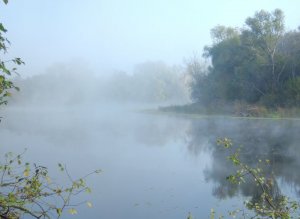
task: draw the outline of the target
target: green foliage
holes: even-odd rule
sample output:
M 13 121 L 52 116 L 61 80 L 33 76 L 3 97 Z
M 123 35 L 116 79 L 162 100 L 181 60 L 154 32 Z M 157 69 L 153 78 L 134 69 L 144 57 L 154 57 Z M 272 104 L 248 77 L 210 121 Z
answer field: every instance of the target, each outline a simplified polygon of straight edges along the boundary
M 255 218 L 270 218 L 275 219 L 279 218 L 283 219 L 298 218 L 299 212 L 299 205 L 296 201 L 292 201 L 286 196 L 278 192 L 277 187 L 276 179 L 273 174 L 269 175 L 264 172 L 264 169 L 268 168 L 270 164 L 270 160 L 266 159 L 259 159 L 255 165 L 256 166 L 250 166 L 242 161 L 240 155 L 243 149 L 239 147 L 234 147 L 230 139 L 225 138 L 221 139 L 216 142 L 231 153 L 227 158 L 236 168 L 235 172 L 227 177 L 227 180 L 233 184 L 239 185 L 247 181 L 251 180 L 258 188 L 259 193 L 251 200 L 245 202 L 245 206 L 254 213 L 246 213 L 240 209 L 230 212 L 230 216 L 235 217 L 239 214 L 244 218 L 248 217 Z
M 267 107 L 275 108 L 279 106 L 296 106 L 299 102 L 293 90 L 298 86 L 296 81 L 300 74 L 300 31 L 284 32 L 284 16 L 281 10 L 277 9 L 272 12 L 262 11 L 256 12 L 254 16 L 246 19 L 244 28 L 238 30 L 230 27 L 218 26 L 212 29 L 211 33 L 213 41 L 213 45 L 205 47 L 203 56 L 211 59 L 212 66 L 206 70 L 206 74 L 194 75 L 195 70 L 191 71 L 189 64 L 187 70 L 193 78 L 193 82 L 191 85 L 191 95 L 194 100 L 205 104 L 212 103 L 242 101 L 252 104 L 261 104 Z
M 15 86 L 11 80 L 9 78 L 14 72 L 15 74 L 17 69 L 18 68 L 14 67 L 10 70 L 7 66 L 7 64 L 12 63 L 18 66 L 24 64 L 24 63 L 20 58 L 16 58 L 8 60 L 3 60 L 1 57 L 0 62 L 0 105 L 5 104 L 7 104 L 7 98 L 11 95 L 10 90 L 12 89 L 19 90 L 19 88 Z M 10 44 L 9 40 L 4 36 L 7 31 L 2 23 L 0 23 L 0 52 L 4 54 L 6 54 L 8 49 L 8 44 Z M 4 1 L 5 4 L 9 3 L 7 2 L 9 1 Z
M 60 218 L 66 209 L 72 215 L 77 214 L 75 207 L 82 203 L 71 203 L 71 198 L 84 192 L 90 193 L 91 189 L 86 184 L 86 178 L 90 175 L 101 171 L 95 171 L 83 177 L 74 180 L 69 174 L 65 166 L 58 164 L 59 169 L 68 179 L 69 185 L 63 186 L 55 182 L 49 175 L 46 167 L 28 163 L 23 161 L 23 154 L 15 155 L 9 151 L 0 161 L 0 218 L 7 219 L 17 219 L 25 217 L 42 218 L 51 218 L 53 217 Z M 4 61 L 1 57 L 0 62 L 0 105 L 7 104 L 7 98 L 11 95 L 10 90 L 13 89 L 19 90 L 9 78 L 17 70 L 14 66 L 12 69 L 6 67 L 11 64 L 19 66 L 25 63 L 20 58 L 16 58 Z M 4 36 L 7 31 L 2 23 L 0 23 L 0 51 L 4 56 L 7 52 L 9 41 Z M 85 202 L 88 207 L 92 207 L 92 202 Z M 3 0 L 6 5 L 9 0 Z
M 58 184 L 49 176 L 47 167 L 39 166 L 35 164 L 25 163 L 23 160 L 23 153 L 15 156 L 11 153 L 7 153 L 4 157 L 4 162 L 0 162 L 0 189 L 0 217 L 14 219 L 29 216 L 35 218 L 52 218 L 54 214 L 56 218 L 61 217 L 63 212 L 67 210 L 70 214 L 76 214 L 77 210 L 73 207 L 81 204 L 71 203 L 71 198 L 83 192 L 90 193 L 90 189 L 86 184 L 85 179 L 90 175 L 100 171 L 95 171 L 79 179 L 73 180 L 65 167 L 61 164 L 58 165 L 60 170 L 65 174 L 69 182 L 69 186 L 62 186 Z M 88 207 L 92 207 L 91 202 L 86 202 Z
M 300 76 L 297 77 L 293 79 L 289 79 L 285 84 L 285 96 L 289 99 L 285 100 L 287 101 L 287 105 L 294 106 L 292 105 L 300 106 Z
M 187 219 L 192 219 L 193 218 L 191 213 L 189 213 Z
M 219 25 L 217 26 L 211 30 L 211 36 L 215 44 L 223 41 L 228 39 L 237 37 L 239 33 L 238 30 L 230 27 L 226 27 L 221 25 Z

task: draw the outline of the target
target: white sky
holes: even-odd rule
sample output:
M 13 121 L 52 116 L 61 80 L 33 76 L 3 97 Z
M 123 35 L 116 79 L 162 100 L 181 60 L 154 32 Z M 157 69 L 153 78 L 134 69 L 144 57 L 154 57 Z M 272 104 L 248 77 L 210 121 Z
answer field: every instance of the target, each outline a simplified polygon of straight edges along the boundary
M 195 52 L 201 55 L 204 46 L 210 44 L 210 29 L 219 24 L 227 26 L 241 27 L 247 17 L 254 15 L 255 11 L 262 9 L 270 11 L 280 7 L 285 13 L 287 29 L 296 29 L 300 24 L 300 0 L 212 0 L 208 1 L 194 0 L 68 0 L 11 0 L 7 6 L 1 3 L 0 8 L 0 20 L 8 30 L 7 36 L 12 43 L 9 53 L 13 56 L 22 57 L 26 64 L 20 71 L 25 76 L 40 73 L 53 64 L 59 62 L 70 62 L 70 60 L 76 60 L 87 64 L 94 73 L 103 74 L 109 70 L 119 69 L 129 72 L 133 69 L 134 65 L 146 61 L 162 60 L 169 64 L 182 64 L 184 58 L 190 58 Z

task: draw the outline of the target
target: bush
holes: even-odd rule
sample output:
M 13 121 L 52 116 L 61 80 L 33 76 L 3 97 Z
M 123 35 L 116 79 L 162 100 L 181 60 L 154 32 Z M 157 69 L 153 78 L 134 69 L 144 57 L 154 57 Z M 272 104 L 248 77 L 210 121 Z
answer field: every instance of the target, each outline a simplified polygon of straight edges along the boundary
M 10 152 L 4 155 L 4 162 L 0 162 L 0 189 L 0 218 L 15 219 L 27 216 L 35 218 L 51 218 L 54 214 L 58 219 L 62 214 L 62 212 L 66 210 L 71 214 L 76 214 L 77 210 L 73 207 L 78 205 L 75 203 L 71 203 L 71 198 L 83 192 L 90 193 L 91 189 L 86 184 L 85 179 L 91 174 L 97 173 L 100 171 L 95 171 L 79 179 L 73 180 L 66 169 L 62 164 L 58 165 L 59 169 L 64 173 L 69 182 L 69 186 L 62 186 L 53 181 L 49 175 L 46 167 L 23 162 L 23 153 L 15 156 Z M 85 203 L 90 207 L 93 205 L 89 202 Z
M 286 82 L 285 86 L 285 90 L 284 94 L 285 98 L 286 98 L 285 103 L 287 106 L 300 106 L 300 77 L 296 77 L 295 79 L 291 79 Z

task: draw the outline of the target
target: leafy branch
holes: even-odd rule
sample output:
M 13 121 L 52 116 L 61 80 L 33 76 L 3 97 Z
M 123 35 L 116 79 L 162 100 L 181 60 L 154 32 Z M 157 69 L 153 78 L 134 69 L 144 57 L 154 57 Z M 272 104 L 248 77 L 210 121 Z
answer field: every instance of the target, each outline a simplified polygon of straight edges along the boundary
M 234 147 L 232 141 L 227 138 L 217 140 L 217 144 L 222 146 L 226 150 L 230 151 L 230 155 L 226 158 L 237 168 L 235 172 L 227 177 L 228 181 L 234 184 L 239 185 L 242 183 L 248 182 L 251 180 L 258 188 L 259 196 L 251 201 L 245 202 L 246 207 L 250 210 L 255 210 L 255 215 L 249 218 L 257 218 L 288 219 L 293 218 L 298 213 L 300 213 L 296 211 L 299 209 L 299 203 L 295 201 L 291 201 L 287 196 L 280 194 L 280 192 L 274 192 L 277 187 L 277 183 L 274 174 L 266 174 L 264 170 L 268 168 L 270 164 L 270 160 L 266 159 L 259 159 L 254 167 L 250 166 L 243 161 L 240 156 L 242 149 L 241 147 Z M 236 215 L 236 213 L 242 211 L 234 211 L 235 213 L 231 215 Z M 245 213 L 243 213 L 243 218 L 245 218 Z
M 64 187 L 53 181 L 48 174 L 48 170 L 46 167 L 23 162 L 23 153 L 15 156 L 11 153 L 7 153 L 4 158 L 4 162 L 0 164 L 0 189 L 0 218 L 4 218 L 15 219 L 23 216 L 28 215 L 34 218 L 52 218 L 53 214 L 57 218 L 62 217 L 62 212 L 66 210 L 71 214 L 77 214 L 76 206 L 86 203 L 88 207 L 92 207 L 91 202 L 72 203 L 71 198 L 85 192 L 90 194 L 91 190 L 86 184 L 86 178 L 93 174 L 100 173 L 100 170 L 93 171 L 85 176 L 77 179 L 72 179 L 65 166 L 58 164 L 59 170 L 63 172 L 67 177 L 69 185 Z
M 69 186 L 62 186 L 54 181 L 49 175 L 47 167 L 23 162 L 23 153 L 16 155 L 10 152 L 5 154 L 3 161 L 0 159 L 0 218 L 7 219 L 18 219 L 27 216 L 38 219 L 43 218 L 60 218 L 65 209 L 71 214 L 77 214 L 76 206 L 83 203 L 72 203 L 71 198 L 85 192 L 90 194 L 91 190 L 86 184 L 86 178 L 90 175 L 101 172 L 98 170 L 94 171 L 83 177 L 73 180 L 66 167 L 61 164 L 58 165 L 59 169 L 67 176 Z M 20 91 L 18 87 L 14 85 L 10 78 L 13 73 L 17 73 L 17 67 L 8 68 L 9 63 L 16 66 L 25 64 L 21 58 L 16 58 L 4 60 L 0 56 L 0 105 L 7 104 L 7 98 L 11 96 L 10 90 L 13 89 Z M 7 31 L 0 21 L 0 53 L 6 54 L 8 50 L 9 40 L 4 36 Z M 91 202 L 86 202 L 88 207 L 92 207 Z M 2 0 L 4 4 L 8 4 L 8 0 Z
M 11 97 L 11 94 L 10 90 L 13 89 L 19 91 L 19 88 L 16 86 L 14 84 L 9 78 L 13 73 L 17 73 L 17 69 L 18 68 L 14 67 L 11 69 L 6 66 L 10 63 L 11 63 L 18 66 L 25 64 L 22 60 L 21 58 L 15 58 L 7 60 L 2 60 L 4 59 L 0 58 L 0 105 L 5 104 L 7 104 L 7 97 Z M 8 50 L 8 45 L 10 45 L 10 41 L 4 36 L 7 31 L 2 23 L 0 21 L 0 51 L 4 54 L 6 54 Z M 4 0 L 2 1 L 6 4 L 9 2 Z

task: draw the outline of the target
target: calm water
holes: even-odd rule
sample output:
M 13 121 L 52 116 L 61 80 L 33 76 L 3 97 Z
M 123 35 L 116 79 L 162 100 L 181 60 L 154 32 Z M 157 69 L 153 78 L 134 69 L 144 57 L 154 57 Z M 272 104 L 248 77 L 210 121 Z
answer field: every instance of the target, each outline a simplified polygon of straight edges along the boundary
M 90 209 L 84 206 L 78 207 L 78 216 L 67 216 L 63 218 L 71 218 L 152 219 L 170 218 L 175 219 L 185 219 L 190 211 L 195 218 L 208 218 L 210 209 L 214 208 L 218 213 L 226 214 L 227 210 L 236 209 L 246 199 L 255 198 L 256 187 L 245 183 L 239 190 L 226 182 L 225 178 L 233 171 L 231 166 L 226 160 L 226 156 L 223 151 L 218 148 L 215 141 L 220 137 L 231 137 L 237 145 L 243 145 L 244 150 L 242 156 L 245 161 L 251 164 L 261 157 L 271 159 L 270 170 L 275 172 L 277 182 L 276 191 L 283 191 L 297 199 L 300 192 L 300 157 L 300 120 L 254 120 L 222 118 L 223 117 L 195 119 L 179 117 L 138 113 L 133 106 L 122 107 L 115 105 L 113 106 L 99 106 L 60 108 L 13 108 L 4 110 L 1 115 L 5 117 L 0 124 L 1 154 L 8 150 L 19 153 L 28 148 L 24 159 L 41 165 L 48 166 L 51 172 L 57 179 L 62 177 L 55 171 L 58 162 L 65 163 L 71 175 L 79 177 L 93 170 L 101 168 L 103 172 L 99 175 L 90 177 L 88 181 L 93 193 L 80 199 L 92 201 L 94 207 Z

